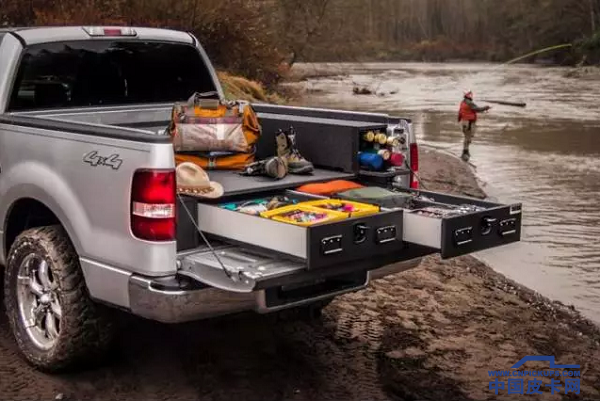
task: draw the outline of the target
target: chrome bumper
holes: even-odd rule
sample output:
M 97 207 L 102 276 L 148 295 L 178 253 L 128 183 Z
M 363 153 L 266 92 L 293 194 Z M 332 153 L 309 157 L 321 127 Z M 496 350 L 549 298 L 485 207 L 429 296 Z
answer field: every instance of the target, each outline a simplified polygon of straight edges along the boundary
M 377 269 L 369 271 L 365 282 L 354 287 L 315 296 L 273 307 L 268 307 L 266 299 L 266 290 L 260 290 L 248 293 L 231 292 L 212 287 L 190 290 L 167 290 L 155 288 L 152 279 L 134 275 L 129 278 L 129 301 L 131 313 L 149 319 L 165 323 L 180 323 L 248 311 L 254 311 L 258 313 L 267 313 L 308 304 L 365 288 L 371 281 L 391 274 L 395 274 L 418 266 L 421 258 L 394 264 Z

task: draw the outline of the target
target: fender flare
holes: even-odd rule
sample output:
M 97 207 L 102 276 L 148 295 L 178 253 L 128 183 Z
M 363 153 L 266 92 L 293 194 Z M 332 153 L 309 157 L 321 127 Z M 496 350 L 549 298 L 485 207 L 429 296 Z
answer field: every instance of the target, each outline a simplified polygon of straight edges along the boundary
M 73 190 L 62 177 L 42 164 L 29 162 L 17 164 L 3 173 L 5 181 L 9 186 L 11 182 L 17 183 L 5 190 L 0 189 L 3 195 L 0 199 L 0 210 L 6 211 L 0 216 L 4 233 L 10 215 L 16 202 L 23 199 L 32 199 L 42 204 L 53 212 L 65 229 L 76 251 L 80 256 L 84 255 L 84 244 L 80 239 L 91 231 L 91 225 L 87 215 Z M 0 258 L 6 253 L 3 240 L 0 244 L 1 253 Z

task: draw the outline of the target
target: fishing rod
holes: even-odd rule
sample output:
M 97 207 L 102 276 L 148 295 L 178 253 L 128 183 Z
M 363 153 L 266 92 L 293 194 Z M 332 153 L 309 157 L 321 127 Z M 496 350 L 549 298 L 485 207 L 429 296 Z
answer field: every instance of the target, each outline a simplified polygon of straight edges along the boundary
M 504 105 L 508 106 L 525 108 L 527 103 L 523 102 L 514 102 L 499 100 L 494 100 L 480 99 L 484 102 L 488 103 Z
M 565 48 L 574 46 L 570 43 L 556 45 L 537 50 L 515 58 L 500 64 L 492 68 L 491 71 L 496 70 L 505 66 L 522 60 L 535 55 L 551 51 Z M 501 100 L 490 100 L 482 99 L 482 101 L 489 103 L 523 108 L 527 107 L 525 102 L 513 102 Z
M 505 65 L 514 63 L 523 59 L 542 53 L 550 51 L 573 46 L 573 44 L 569 43 L 565 44 L 564 44 L 552 46 L 534 51 L 518 57 L 508 61 L 496 66 L 496 67 L 492 68 L 492 70 L 498 68 L 499 68 Z

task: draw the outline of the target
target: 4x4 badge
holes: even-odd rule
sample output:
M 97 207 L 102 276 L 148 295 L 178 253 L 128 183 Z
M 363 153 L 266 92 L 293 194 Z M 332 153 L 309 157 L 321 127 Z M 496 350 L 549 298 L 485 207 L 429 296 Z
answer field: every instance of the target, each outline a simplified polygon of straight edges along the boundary
M 101 165 L 110 167 L 115 170 L 118 170 L 122 164 L 123 161 L 120 159 L 118 154 L 113 154 L 107 157 L 103 157 L 98 155 L 97 151 L 92 151 L 85 155 L 83 159 L 84 162 L 89 164 L 95 167 Z

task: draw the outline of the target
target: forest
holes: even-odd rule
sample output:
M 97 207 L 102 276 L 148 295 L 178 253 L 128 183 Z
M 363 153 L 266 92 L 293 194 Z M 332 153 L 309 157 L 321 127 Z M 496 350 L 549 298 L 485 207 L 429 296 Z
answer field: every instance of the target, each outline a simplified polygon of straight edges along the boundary
M 58 25 L 73 24 L 118 24 L 154 26 L 188 30 L 195 33 L 219 69 L 261 81 L 268 85 L 278 82 L 296 61 L 382 61 L 420 60 L 427 61 L 474 60 L 505 61 L 546 47 L 566 45 L 557 50 L 526 58 L 524 62 L 546 62 L 575 65 L 600 63 L 600 0 L 274 0 L 53 0 L 0 0 L 0 26 Z

